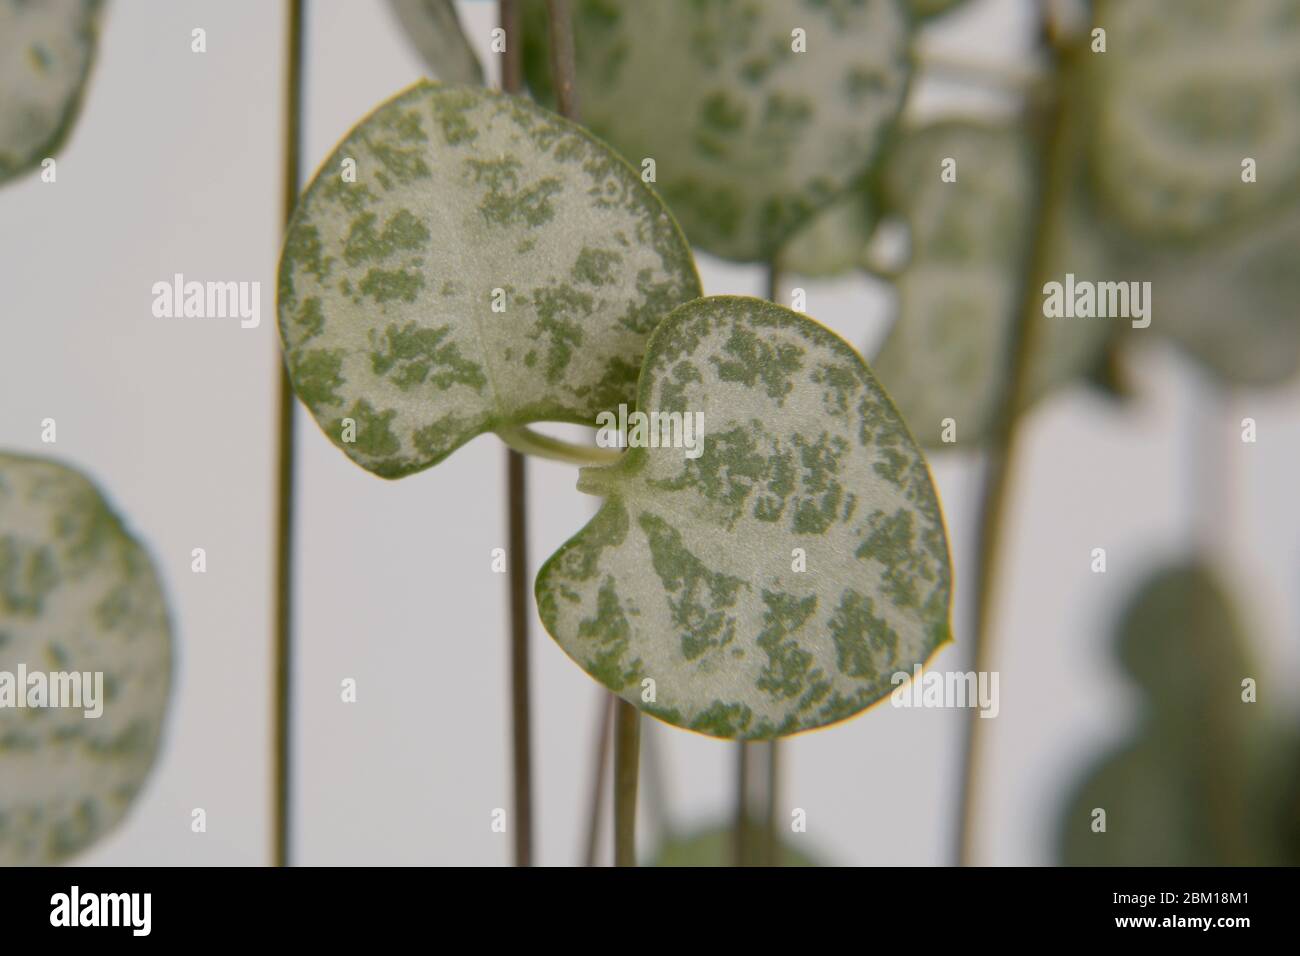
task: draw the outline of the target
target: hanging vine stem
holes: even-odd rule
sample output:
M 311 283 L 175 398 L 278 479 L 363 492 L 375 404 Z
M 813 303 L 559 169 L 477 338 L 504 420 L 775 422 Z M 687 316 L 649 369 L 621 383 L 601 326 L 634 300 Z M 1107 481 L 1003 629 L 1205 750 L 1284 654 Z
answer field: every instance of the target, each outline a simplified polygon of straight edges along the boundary
M 510 626 L 510 658 L 514 847 L 514 865 L 524 867 L 532 864 L 533 840 L 531 707 L 529 652 L 529 593 L 527 541 L 527 474 L 525 457 L 512 444 L 506 453 L 508 579 Z M 518 94 L 522 89 L 522 33 L 517 0 L 499 0 L 498 19 L 506 39 L 501 65 L 501 87 L 505 93 Z
M 276 867 L 289 866 L 291 783 L 290 779 L 292 715 L 291 703 L 294 524 L 293 496 L 296 465 L 295 434 L 295 398 L 282 355 L 278 363 L 277 414 L 277 483 L 275 551 L 276 591 L 274 600 L 275 644 L 273 703 L 274 726 L 273 761 L 272 861 Z M 286 28 L 286 55 L 282 189 L 282 224 L 286 226 L 295 208 L 300 189 L 304 55 L 304 0 L 289 0 Z
M 1031 222 L 1035 224 L 1024 275 L 1023 298 L 1008 335 L 1007 351 L 1011 359 L 1007 383 L 1001 395 L 987 450 L 986 469 L 976 528 L 978 558 L 973 663 L 976 673 L 987 672 L 993 659 L 994 601 L 998 591 L 1004 520 L 1012 482 L 1020 416 L 1029 396 L 1031 361 L 1037 342 L 1042 306 L 1041 289 L 1050 268 L 1051 241 L 1058 228 L 1057 219 L 1072 168 L 1064 121 L 1063 89 L 1059 80 L 1067 60 L 1074 56 L 1073 48 L 1056 49 L 1048 42 L 1052 83 L 1029 103 L 1031 125 L 1037 130 L 1041 147 Z M 961 776 L 956 852 L 958 865 L 969 866 L 973 858 L 978 774 L 983 748 L 983 722 L 973 709 L 967 719 Z

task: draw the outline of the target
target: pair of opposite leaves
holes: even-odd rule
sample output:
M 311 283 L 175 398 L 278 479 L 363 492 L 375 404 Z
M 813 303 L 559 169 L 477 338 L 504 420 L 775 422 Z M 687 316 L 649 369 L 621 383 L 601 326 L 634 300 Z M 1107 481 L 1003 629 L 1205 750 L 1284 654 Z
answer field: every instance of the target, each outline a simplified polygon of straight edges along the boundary
M 420 84 L 378 108 L 346 137 L 305 192 L 287 231 L 280 272 L 279 313 L 286 360 L 295 389 L 330 439 L 360 466 L 385 477 L 399 477 L 434 465 L 475 436 L 547 420 L 586 424 L 621 404 L 648 412 L 704 415 L 704 454 L 689 460 L 681 448 L 631 448 L 610 465 L 582 469 L 578 487 L 606 498 L 596 517 L 541 568 L 537 581 L 538 606 L 548 631 L 587 672 L 631 703 L 668 722 L 721 737 L 761 738 L 815 728 L 853 715 L 890 692 L 892 675 L 923 662 L 949 638 L 950 571 L 944 527 L 925 461 L 892 403 L 858 354 L 821 324 L 756 298 L 702 297 L 690 249 L 667 209 L 635 170 L 585 130 L 525 100 L 475 88 Z M 356 182 L 339 175 L 347 158 L 356 160 Z

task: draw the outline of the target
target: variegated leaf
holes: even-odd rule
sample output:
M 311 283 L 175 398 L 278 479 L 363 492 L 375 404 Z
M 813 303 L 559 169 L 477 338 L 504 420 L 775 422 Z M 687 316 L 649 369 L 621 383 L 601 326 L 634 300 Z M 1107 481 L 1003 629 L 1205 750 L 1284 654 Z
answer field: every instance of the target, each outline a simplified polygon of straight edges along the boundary
M 955 424 L 956 447 L 982 443 L 991 428 L 1010 367 L 1009 334 L 1016 311 L 1022 307 L 1034 180 L 1033 159 L 1021 131 L 951 120 L 918 129 L 903 137 L 886 161 L 883 180 L 884 202 L 908 222 L 911 246 L 909 263 L 897 280 L 897 319 L 873 365 L 922 445 L 952 447 L 942 442 L 947 418 Z M 1108 332 L 1107 319 L 1042 320 L 1032 373 L 1031 392 L 1035 399 L 1090 368 Z M 1081 241 L 1068 227 L 1054 242 L 1053 260 L 1083 276 L 1095 272 L 1093 245 Z M 940 175 L 946 160 L 955 161 L 956 181 L 944 182 Z
M 86 477 L 64 466 L 37 459 L 0 453 L 0 865 L 56 863 L 95 842 L 123 818 L 154 764 L 168 700 L 171 665 L 171 635 L 162 588 L 150 559 Z M 17 707 L 18 702 L 53 704 L 51 674 L 70 675 L 76 672 L 83 707 Z M 46 696 L 32 697 L 43 680 Z
M 659 447 L 631 447 L 615 465 L 582 469 L 578 488 L 606 499 L 594 519 L 543 566 L 537 580 L 538 604 L 546 628 L 571 658 L 621 698 L 668 723 L 722 738 L 766 738 L 817 728 L 855 715 L 892 691 L 891 676 L 925 661 L 949 639 L 950 569 L 944 525 L 926 462 L 892 403 L 858 354 L 831 331 L 799 314 L 757 299 L 711 296 L 671 312 L 652 337 L 639 383 L 636 410 L 703 422 L 703 446 Z
M 58 151 L 74 123 L 94 56 L 97 41 L 100 0 L 0 0 L 0 184 L 24 173 Z
M 701 294 L 690 250 L 664 205 L 626 164 L 586 131 L 526 101 L 488 90 L 421 83 L 384 104 L 349 133 L 307 189 L 288 228 L 280 269 L 279 327 L 294 388 L 331 440 L 361 466 L 389 479 L 430 467 L 479 433 L 543 419 L 591 424 L 599 411 L 631 401 L 647 336 L 668 310 Z M 356 161 L 355 183 L 340 175 L 346 159 Z
M 1111 213 L 1140 233 L 1176 237 L 1200 237 L 1231 221 L 1267 209 L 1300 187 L 1300 3 L 1295 0 L 1096 0 L 1095 25 L 1106 30 L 1107 52 L 1087 54 L 1088 86 L 1093 91 L 1091 153 L 1101 193 Z M 1247 158 L 1255 161 L 1257 182 L 1243 182 L 1242 163 Z
M 445 82 L 466 85 L 482 85 L 483 71 L 475 52 L 464 34 L 452 0 L 389 0 L 390 6 L 409 40 L 421 56 L 435 78 Z
M 578 101 L 582 120 L 636 165 L 654 159 L 658 187 L 695 245 L 717 255 L 738 261 L 768 261 L 801 223 L 847 188 L 873 161 L 900 110 L 910 74 L 910 18 L 902 0 L 721 0 L 704 4 L 691 0 L 576 0 L 574 17 Z M 531 0 L 526 65 L 530 85 L 544 95 L 550 87 L 545 38 L 545 3 Z M 803 36 L 807 51 L 794 52 Z

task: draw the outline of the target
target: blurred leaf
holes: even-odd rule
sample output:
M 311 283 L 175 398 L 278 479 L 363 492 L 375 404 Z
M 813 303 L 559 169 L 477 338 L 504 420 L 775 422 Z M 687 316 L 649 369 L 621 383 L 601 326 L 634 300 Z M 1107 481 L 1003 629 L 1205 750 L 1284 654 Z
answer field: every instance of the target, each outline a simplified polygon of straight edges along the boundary
M 733 851 L 734 831 L 731 825 L 716 825 L 687 834 L 670 836 L 658 849 L 654 858 L 648 865 L 658 867 L 728 867 L 733 865 Z M 782 839 L 779 849 L 780 858 L 777 865 L 787 867 L 813 867 L 823 865 L 812 857 L 793 846 L 792 840 L 787 837 Z
M 536 584 L 539 612 L 548 631 L 577 664 L 623 699 L 668 723 L 721 738 L 768 738 L 823 726 L 853 716 L 892 691 L 891 676 L 925 661 L 950 638 L 950 567 L 944 525 L 926 463 L 889 399 L 858 354 L 839 338 L 809 318 L 758 299 L 712 296 L 676 309 L 652 335 L 638 388 L 637 409 L 704 418 L 707 448 L 693 459 L 681 448 L 631 447 L 615 465 L 581 470 L 579 489 L 606 498 L 595 518 L 543 565 Z M 646 679 L 654 680 L 655 702 L 642 701 Z M 806 555 L 806 571 L 798 566 L 795 546 Z
M 28 171 L 58 152 L 70 131 L 78 111 L 95 52 L 101 3 L 97 0 L 43 0 L 39 3 L 22 0 L 0 0 L 0 184 Z
M 1256 674 L 1248 661 L 1243 627 L 1220 582 L 1206 567 L 1195 564 L 1162 568 L 1144 582 L 1122 616 L 1118 634 L 1118 652 L 1125 668 L 1144 692 L 1143 718 L 1134 736 L 1088 771 L 1065 805 L 1060 842 L 1063 861 L 1073 865 L 1238 865 L 1276 862 L 1280 807 L 1279 741 L 1264 704 L 1242 702 L 1242 680 Z M 1106 810 L 1106 832 L 1094 833 L 1091 828 L 1094 808 Z
M 574 18 L 579 113 L 583 121 L 638 167 L 646 157 L 656 160 L 657 187 L 681 222 L 692 244 L 730 260 L 767 262 L 804 220 L 839 195 L 871 165 L 900 110 L 910 74 L 910 18 L 901 0 L 866 0 L 852 4 L 814 0 L 722 0 L 704 5 L 690 0 L 576 0 Z M 550 95 L 544 2 L 529 0 L 525 65 L 530 85 L 543 99 Z M 807 52 L 793 52 L 793 30 L 805 31 Z
M 391 479 L 430 467 L 479 433 L 545 419 L 591 424 L 598 412 L 631 401 L 648 334 L 672 308 L 701 294 L 690 250 L 663 204 L 629 167 L 586 131 L 520 98 L 475 88 L 419 84 L 384 104 L 349 133 L 304 193 L 289 227 L 280 264 L 279 325 L 292 384 L 330 439 L 365 469 Z M 356 182 L 339 175 L 345 158 L 356 160 Z M 347 441 L 344 418 L 355 422 L 355 441 Z
M 1228 385 L 1263 387 L 1292 381 L 1300 365 L 1300 204 L 1293 203 L 1274 216 L 1258 218 L 1192 250 L 1154 248 L 1133 242 L 1115 244 L 1111 249 L 1117 260 L 1113 272 L 1151 281 L 1154 307 L 1151 329 L 1168 336 Z
M 1096 0 L 1094 24 L 1107 30 L 1107 52 L 1085 56 L 1088 87 L 1095 97 L 1089 141 L 1100 192 L 1110 213 L 1144 236 L 1188 239 L 1206 236 L 1226 224 L 1268 209 L 1300 188 L 1300 4 L 1294 0 Z M 1257 161 L 1257 183 L 1242 182 L 1242 160 L 1248 157 Z
M 965 0 L 909 0 L 913 15 L 923 19 L 934 17 L 949 12 L 967 1 Z
M 430 69 L 434 77 L 444 82 L 465 85 L 483 85 L 483 70 L 474 51 L 464 34 L 452 0 L 389 0 L 389 4 L 407 37 Z
M 945 418 L 956 421 L 956 447 L 975 446 L 986 440 L 1009 369 L 1008 337 L 1016 311 L 1022 307 L 1026 245 L 1030 240 L 1034 167 L 1029 145 L 1019 128 L 948 120 L 907 132 L 885 158 L 882 179 L 884 214 L 900 214 L 910 227 L 910 261 L 896 280 L 898 316 L 873 365 L 919 440 L 926 447 L 941 447 Z M 1109 331 L 1105 320 L 1054 321 L 1041 321 L 1031 380 L 1032 400 L 1082 375 L 1093 365 Z M 1091 243 L 1077 229 L 1073 200 L 1059 218 L 1063 226 L 1052 238 L 1052 259 L 1084 272 L 1095 254 Z M 942 163 L 956 160 L 957 181 L 941 181 Z
M 58 862 L 89 846 L 117 825 L 142 787 L 156 757 L 168 699 L 171 665 L 171 636 L 162 589 L 152 562 L 92 484 L 77 471 L 40 459 L 0 454 L 0 700 L 9 692 L 16 696 L 0 707 L 0 865 L 40 865 Z M 32 700 L 17 676 L 20 665 L 30 674 L 102 672 L 101 716 L 90 719 L 85 709 L 64 707 L 17 708 L 17 698 Z
M 811 277 L 832 277 L 863 267 L 866 254 L 876 223 L 867 188 L 858 186 L 816 214 L 793 234 L 777 255 L 777 266 L 780 271 Z

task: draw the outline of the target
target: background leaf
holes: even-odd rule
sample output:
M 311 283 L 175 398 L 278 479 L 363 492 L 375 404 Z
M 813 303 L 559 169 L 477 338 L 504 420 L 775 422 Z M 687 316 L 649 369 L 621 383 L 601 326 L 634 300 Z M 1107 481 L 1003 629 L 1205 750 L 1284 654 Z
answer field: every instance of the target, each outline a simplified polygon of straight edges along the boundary
M 144 782 L 156 756 L 168 699 L 171 664 L 171 636 L 162 589 L 152 562 L 90 482 L 76 471 L 48 461 L 0 453 L 0 672 L 16 676 L 20 663 L 30 672 L 103 672 L 103 713 L 88 719 L 82 709 L 0 707 L 0 865 L 55 863 L 92 844 L 121 820 Z
M 1118 631 L 1117 648 L 1125 669 L 1144 693 L 1142 717 L 1134 735 L 1088 770 L 1067 801 L 1061 821 L 1060 851 L 1066 864 L 1207 866 L 1275 862 L 1282 846 L 1278 835 L 1294 824 L 1285 813 L 1283 784 L 1293 753 L 1286 747 L 1292 737 L 1278 734 L 1263 703 L 1243 703 L 1241 680 L 1258 675 L 1248 661 L 1245 633 L 1235 610 L 1218 578 L 1202 564 L 1163 567 L 1146 579 L 1125 610 Z M 1106 810 L 1106 832 L 1096 833 L 1091 830 L 1093 809 Z
M 22 0 L 0 0 L 0 184 L 25 172 L 59 151 L 75 119 L 95 52 L 101 3 L 97 0 L 42 0 L 39 4 Z
M 1017 310 L 1022 307 L 1035 175 L 1030 147 L 1021 129 L 951 120 L 916 129 L 902 137 L 886 159 L 881 183 L 887 213 L 901 215 L 908 225 L 911 248 L 907 266 L 897 278 L 896 320 L 873 365 L 923 446 L 942 447 L 943 419 L 956 420 L 956 447 L 976 446 L 987 437 L 1009 368 L 1008 335 Z M 1035 399 L 1091 368 L 1114 320 L 1042 320 L 1032 369 L 1031 396 Z M 1053 238 L 1052 260 L 1085 276 L 1092 271 L 1096 250 L 1079 231 L 1075 215 L 1067 211 L 1063 230 Z M 940 172 L 945 159 L 956 159 L 957 181 L 942 182 Z
M 627 165 L 584 130 L 524 100 L 481 89 L 421 83 L 381 106 L 349 133 L 308 187 L 289 226 L 280 266 L 279 325 L 293 385 L 327 435 L 359 465 L 384 477 L 395 478 L 430 466 L 479 433 L 543 419 L 592 424 L 598 412 L 631 401 L 646 337 L 673 307 L 701 294 L 690 250 L 663 204 Z M 339 174 L 344 158 L 356 159 L 357 181 L 346 183 Z M 344 417 L 356 422 L 355 442 L 344 442 Z M 493 311 L 494 289 L 504 294 L 505 312 Z
M 844 191 L 872 163 L 901 107 L 910 73 L 910 17 L 900 0 L 868 0 L 828 3 L 817 0 L 723 0 L 705 5 L 687 0 L 577 0 L 574 18 L 581 120 L 636 165 L 648 156 L 656 160 L 658 187 L 694 245 L 724 258 L 741 261 L 768 261 L 803 220 Z M 528 2 L 526 70 L 530 85 L 545 99 L 550 89 L 544 2 Z M 792 52 L 793 29 L 806 30 L 807 53 Z
M 729 824 L 720 824 L 687 834 L 668 836 L 658 848 L 654 858 L 648 865 L 659 867 L 728 867 L 733 865 L 734 827 Z M 792 846 L 793 841 L 786 838 L 781 840 L 777 848 L 779 859 L 777 865 L 788 867 L 815 867 L 823 864 Z
M 452 0 L 389 0 L 390 6 L 406 35 L 436 78 L 447 83 L 467 85 L 483 85 L 482 67 L 472 47 L 464 34 Z
M 1260 0 L 1225 3 L 1218 0 L 1096 0 L 1094 24 L 1107 30 L 1107 52 L 1085 56 L 1086 83 L 1095 99 L 1088 143 L 1100 192 L 1110 214 L 1145 236 L 1188 239 L 1208 235 L 1220 226 L 1267 209 L 1300 188 L 1300 4 L 1292 0 Z M 1242 183 L 1241 162 L 1248 156 L 1258 163 L 1258 182 Z
M 876 225 L 876 219 L 869 193 L 865 185 L 859 185 L 817 213 L 793 234 L 777 255 L 778 270 L 810 277 L 831 277 L 864 267 L 868 246 Z
M 930 18 L 946 13 L 966 2 L 966 0 L 909 0 L 913 15 L 919 18 Z
M 925 661 L 949 639 L 950 569 L 944 525 L 925 461 L 891 402 L 858 354 L 834 334 L 802 315 L 756 299 L 711 296 L 674 310 L 652 337 L 639 383 L 637 409 L 702 414 L 705 428 L 703 453 L 690 460 L 682 448 L 630 448 L 614 466 L 582 469 L 579 488 L 606 498 L 595 518 L 544 565 L 536 581 L 540 615 L 552 636 L 587 672 L 629 702 L 669 723 L 719 737 L 764 738 L 812 729 L 852 716 L 892 691 L 891 675 Z M 642 702 L 642 679 L 655 680 L 656 702 Z M 793 547 L 806 553 L 806 571 L 794 570 Z

